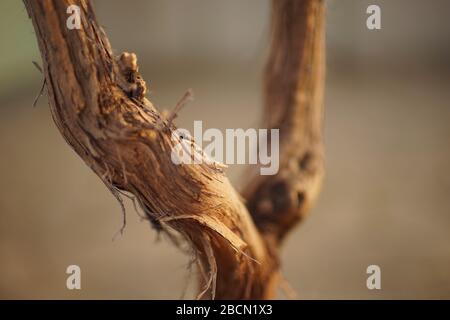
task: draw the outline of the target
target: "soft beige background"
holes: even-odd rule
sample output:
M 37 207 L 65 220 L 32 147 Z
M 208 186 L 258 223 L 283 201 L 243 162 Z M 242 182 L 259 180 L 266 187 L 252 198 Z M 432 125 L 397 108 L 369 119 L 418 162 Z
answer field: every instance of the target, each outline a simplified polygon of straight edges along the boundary
M 302 298 L 370 298 L 450 298 L 450 63 L 450 1 L 403 0 L 391 1 L 334 0 L 328 2 L 328 69 L 325 130 L 327 173 L 322 194 L 310 217 L 292 233 L 283 251 L 283 267 L 286 277 Z M 40 61 L 31 24 L 20 1 L 4 0 L 0 4 L 0 299 L 29 298 L 100 299 L 107 298 L 146 299 L 179 298 L 187 278 L 188 257 L 163 240 L 158 242 L 156 233 L 128 207 L 128 226 L 123 237 L 113 242 L 112 238 L 121 225 L 120 209 L 114 198 L 65 143 L 52 122 L 45 95 L 34 110 L 31 104 L 40 87 L 41 76 L 31 64 L 32 60 Z M 141 70 L 151 89 L 150 97 L 160 108 L 171 108 L 187 88 L 193 88 L 196 98 L 181 114 L 177 124 L 189 128 L 194 120 L 203 120 L 206 127 L 232 128 L 256 126 L 260 115 L 260 75 L 267 46 L 269 1 L 173 0 L 95 1 L 98 15 L 118 54 L 123 50 L 136 51 L 140 60 Z M 82 291 L 70 291 L 65 288 L 65 269 L 71 263 L 82 267 Z M 369 4 L 379 4 L 382 9 L 382 31 L 368 31 L 365 27 L 366 9 Z M 382 269 L 382 291 L 370 291 L 365 288 L 366 266 L 377 263 Z M 236 185 L 242 185 L 242 167 L 234 166 L 227 171 Z M 186 297 L 192 297 L 192 285 Z

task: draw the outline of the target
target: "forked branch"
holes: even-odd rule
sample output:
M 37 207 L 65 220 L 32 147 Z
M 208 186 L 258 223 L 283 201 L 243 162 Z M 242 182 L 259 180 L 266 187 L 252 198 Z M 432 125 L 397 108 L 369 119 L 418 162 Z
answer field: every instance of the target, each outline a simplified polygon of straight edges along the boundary
M 177 231 L 194 249 L 205 287 L 200 290 L 202 298 L 239 299 L 261 299 L 274 297 L 278 271 L 278 246 L 273 240 L 273 234 L 279 235 L 293 218 L 278 220 L 279 210 L 272 210 L 273 218 L 268 218 L 270 212 L 262 210 L 257 197 L 263 197 L 268 182 L 258 182 L 248 196 L 250 208 L 256 223 L 220 168 L 214 164 L 176 165 L 171 160 L 171 150 L 178 142 L 193 146 L 194 142 L 172 134 L 176 128 L 172 123 L 173 117 L 164 117 L 146 98 L 146 85 L 139 73 L 136 56 L 125 52 L 117 57 L 113 55 L 108 39 L 97 21 L 91 3 L 87 0 L 23 0 L 34 26 L 41 54 L 52 115 L 56 125 L 67 142 L 118 198 L 124 191 L 134 196 L 152 224 L 161 229 L 169 228 Z M 274 40 L 272 46 L 280 46 L 281 53 L 273 49 L 267 70 L 267 114 L 278 114 L 270 126 L 281 126 L 282 137 L 298 145 L 295 152 L 290 148 L 282 148 L 283 175 L 290 160 L 308 163 L 304 166 L 310 172 L 313 161 L 306 158 L 308 151 L 313 160 L 320 147 L 320 121 L 321 87 L 322 59 L 316 58 L 321 49 L 323 3 L 316 0 L 274 0 Z M 66 28 L 67 7 L 75 3 L 81 10 L 81 30 Z M 283 26 L 286 17 L 289 25 L 294 24 L 294 29 L 287 32 Z M 308 182 L 303 184 L 302 191 L 309 198 Z M 274 191 L 279 195 L 287 190 L 282 188 Z M 278 224 L 278 228 L 268 227 Z

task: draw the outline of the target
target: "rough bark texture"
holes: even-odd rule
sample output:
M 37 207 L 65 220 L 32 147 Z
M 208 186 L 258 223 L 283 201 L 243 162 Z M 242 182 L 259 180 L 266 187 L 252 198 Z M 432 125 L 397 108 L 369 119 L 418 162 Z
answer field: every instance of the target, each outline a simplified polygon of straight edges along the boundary
M 166 231 L 175 230 L 191 245 L 196 256 L 203 284 L 199 296 L 203 298 L 236 299 L 265 299 L 274 297 L 279 272 L 278 249 L 280 239 L 308 209 L 316 195 L 322 172 L 321 128 L 323 72 L 323 2 L 318 0 L 273 0 L 273 36 L 271 53 L 266 70 L 266 84 L 265 88 L 267 125 L 281 130 L 281 170 L 277 176 L 266 178 L 256 177 L 245 193 L 248 203 L 247 207 L 228 181 L 220 166 L 215 164 L 175 165 L 171 160 L 171 150 L 178 142 L 193 146 L 193 141 L 172 134 L 175 129 L 171 117 L 164 117 L 145 96 L 146 86 L 140 75 L 135 54 L 123 53 L 117 57 L 113 55 L 108 39 L 96 19 L 91 3 L 87 0 L 23 0 L 34 26 L 43 61 L 43 65 L 52 115 L 56 125 L 67 142 L 120 201 L 122 194 L 132 195 L 155 227 Z M 70 30 L 66 27 L 67 7 L 76 3 L 81 9 L 81 30 Z

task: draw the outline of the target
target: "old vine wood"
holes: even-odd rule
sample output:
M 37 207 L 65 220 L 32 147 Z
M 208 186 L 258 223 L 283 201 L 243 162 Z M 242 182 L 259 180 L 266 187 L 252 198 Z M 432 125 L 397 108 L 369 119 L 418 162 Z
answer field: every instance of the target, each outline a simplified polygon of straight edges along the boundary
M 220 166 L 212 164 L 176 165 L 171 162 L 171 149 L 178 141 L 171 133 L 176 129 L 171 117 L 164 116 L 146 97 L 146 84 L 140 75 L 136 56 L 132 53 L 113 53 L 108 38 L 98 22 L 91 2 L 87 0 L 23 0 L 33 24 L 43 62 L 43 68 L 52 116 L 57 127 L 66 141 L 105 184 L 115 197 L 121 201 L 123 194 L 134 197 L 149 221 L 160 231 L 179 234 L 193 249 L 200 275 L 199 298 L 234 299 L 269 299 L 275 297 L 280 271 L 279 250 L 283 237 L 307 212 L 317 196 L 323 174 L 323 158 L 321 132 L 324 73 L 324 2 L 319 0 L 272 0 L 272 41 L 264 78 L 265 127 L 280 128 L 280 171 L 274 176 L 255 176 L 241 197 L 232 186 Z M 81 9 L 81 30 L 70 30 L 66 27 L 67 7 L 76 3 Z

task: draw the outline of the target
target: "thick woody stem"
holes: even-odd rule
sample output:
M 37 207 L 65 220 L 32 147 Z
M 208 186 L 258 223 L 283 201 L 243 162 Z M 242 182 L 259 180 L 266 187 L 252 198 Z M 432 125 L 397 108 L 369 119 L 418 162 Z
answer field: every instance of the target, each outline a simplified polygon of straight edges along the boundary
M 308 212 L 318 195 L 323 174 L 322 122 L 324 78 L 324 19 L 325 14 L 324 1 L 320 0 L 272 0 L 272 39 L 271 50 L 265 71 L 265 86 L 264 90 L 265 104 L 265 127 L 280 129 L 280 165 L 278 174 L 271 176 L 258 176 L 249 184 L 244 192 L 248 207 L 257 226 L 267 239 L 271 239 L 278 245 L 291 228 Z
M 146 85 L 139 73 L 136 55 L 127 53 L 114 57 L 107 37 L 97 21 L 89 0 L 23 0 L 33 23 L 42 57 L 51 111 L 56 125 L 67 142 L 119 200 L 124 193 L 134 196 L 151 223 L 161 231 L 176 230 L 191 245 L 196 256 L 205 287 L 200 289 L 202 298 L 235 299 L 265 299 L 274 297 L 278 273 L 278 248 L 277 241 L 306 210 L 315 196 L 321 171 L 322 158 L 320 137 L 323 59 L 322 49 L 323 3 L 317 0 L 274 0 L 273 9 L 274 35 L 271 53 L 266 73 L 266 112 L 270 127 L 281 128 L 281 171 L 275 178 L 255 180 L 247 193 L 249 212 L 218 165 L 204 161 L 196 165 L 175 164 L 172 160 L 172 150 L 179 145 L 189 149 L 196 148 L 192 139 L 176 134 L 173 117 L 165 118 L 145 97 Z M 81 29 L 67 28 L 67 9 L 72 3 L 80 7 Z
M 209 286 L 204 297 L 229 298 L 266 298 L 272 296 L 271 279 L 276 267 L 254 225 L 247 210 L 221 170 L 213 164 L 187 165 L 177 165 L 172 162 L 171 153 L 174 146 L 183 143 L 191 146 L 192 142 L 173 135 L 175 128 L 168 120 L 163 118 L 153 105 L 144 97 L 145 84 L 139 76 L 135 56 L 131 54 L 122 54 L 119 59 L 114 58 L 107 37 L 97 22 L 90 1 L 50 0 L 26 0 L 25 4 L 34 26 L 43 61 L 49 99 L 53 118 L 62 135 L 83 160 L 104 182 L 118 198 L 123 191 L 134 195 L 151 222 L 160 228 L 170 227 L 181 233 L 193 247 L 205 276 Z M 67 7 L 75 3 L 81 10 L 81 30 L 66 28 Z

